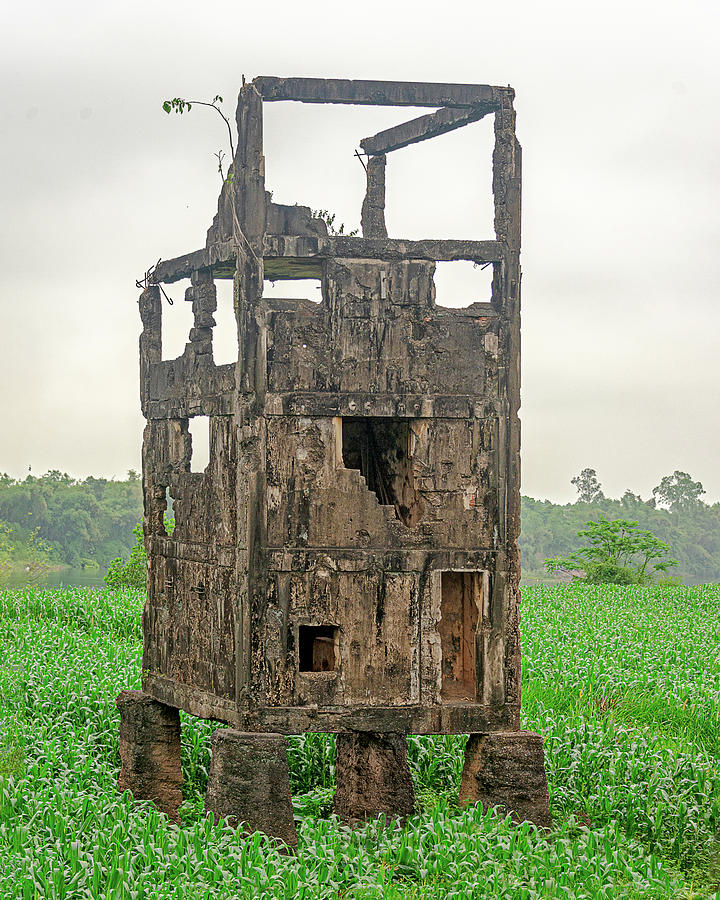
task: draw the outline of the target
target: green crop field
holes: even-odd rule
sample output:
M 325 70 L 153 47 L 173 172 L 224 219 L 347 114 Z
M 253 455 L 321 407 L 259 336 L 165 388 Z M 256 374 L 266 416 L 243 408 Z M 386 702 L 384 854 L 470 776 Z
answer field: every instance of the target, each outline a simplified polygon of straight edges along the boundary
M 209 762 L 208 738 L 215 725 L 183 716 L 183 761 L 186 797 L 179 828 L 148 806 L 116 793 L 119 765 L 116 695 L 123 688 L 139 687 L 142 594 L 83 589 L 0 591 L 0 898 L 437 898 L 696 898 L 717 896 L 720 880 L 720 585 L 666 588 L 561 587 L 525 589 L 522 609 L 524 726 L 544 735 L 554 828 L 544 833 L 529 825 L 517 827 L 493 811 L 459 811 L 455 802 L 462 762 L 463 737 L 409 738 L 411 763 L 418 796 L 418 815 L 402 826 L 380 820 L 355 831 L 342 827 L 329 815 L 333 786 L 333 740 L 321 734 L 292 739 L 289 756 L 299 833 L 298 855 L 286 855 L 262 834 L 247 838 L 204 816 L 202 800 Z

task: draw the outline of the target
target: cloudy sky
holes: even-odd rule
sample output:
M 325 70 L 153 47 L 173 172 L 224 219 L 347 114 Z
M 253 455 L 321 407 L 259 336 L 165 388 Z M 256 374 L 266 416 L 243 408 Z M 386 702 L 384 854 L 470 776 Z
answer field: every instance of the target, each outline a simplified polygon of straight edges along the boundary
M 207 100 L 220 93 L 230 114 L 242 79 L 264 74 L 512 84 L 517 93 L 518 133 L 524 152 L 523 241 L 523 492 L 561 501 L 575 496 L 569 479 L 586 465 L 594 468 L 611 497 L 629 488 L 646 497 L 662 476 L 679 467 L 704 483 L 708 500 L 720 501 L 720 392 L 718 376 L 720 341 L 720 55 L 717 44 L 720 8 L 716 2 L 556 2 L 338 3 L 163 2 L 16 3 L 3 14 L 0 196 L 2 207 L 0 314 L 0 470 L 16 476 L 58 468 L 74 475 L 120 476 L 139 464 L 141 435 L 137 366 L 137 279 L 154 261 L 201 247 L 216 206 L 219 179 L 213 154 L 224 146 L 223 122 L 211 111 L 197 108 L 184 117 L 164 115 L 160 103 L 174 95 Z M 361 138 L 412 116 L 407 110 L 281 104 L 266 104 L 266 177 L 277 201 L 330 209 L 350 228 L 358 225 L 364 174 L 353 153 Z M 490 122 L 483 121 L 432 141 L 396 152 L 388 162 L 388 228 L 396 237 L 491 237 Z M 464 284 L 465 271 L 439 273 L 447 305 L 482 298 L 488 286 Z M 165 308 L 169 337 L 182 344 L 188 309 L 180 302 Z

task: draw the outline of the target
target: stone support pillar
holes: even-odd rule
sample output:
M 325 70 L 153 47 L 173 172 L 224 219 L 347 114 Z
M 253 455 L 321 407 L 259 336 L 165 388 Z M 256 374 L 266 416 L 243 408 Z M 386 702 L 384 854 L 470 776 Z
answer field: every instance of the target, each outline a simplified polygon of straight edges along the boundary
M 233 827 L 242 822 L 248 832 L 260 831 L 280 839 L 294 849 L 298 843 L 291 801 L 286 739 L 283 735 L 244 733 L 226 727 L 214 732 L 211 739 L 212 752 L 205 808 L 219 817 L 226 818 Z
M 157 701 L 141 691 L 122 691 L 116 701 L 121 717 L 119 746 L 121 765 L 118 786 L 121 791 L 130 790 L 136 800 L 150 800 L 173 820 L 179 821 L 178 809 L 182 802 L 182 785 L 183 781 L 180 759 L 181 736 L 178 710 Z
M 370 155 L 368 159 L 366 171 L 367 179 L 367 189 L 361 212 L 361 225 L 363 237 L 368 238 L 387 238 L 387 231 L 385 220 L 385 185 L 386 155 Z
M 404 734 L 388 733 L 352 732 L 337 735 L 336 781 L 337 785 L 334 801 L 334 811 L 342 821 L 350 823 L 375 817 L 382 813 L 391 816 L 407 817 L 414 812 L 414 789 L 407 760 L 407 742 Z
M 549 810 L 549 801 L 542 738 L 534 733 L 525 731 L 482 734 L 471 734 L 467 744 L 459 800 L 461 807 L 480 802 L 484 809 L 499 806 L 510 812 L 516 821 L 528 820 L 541 827 L 550 827 L 552 823 Z

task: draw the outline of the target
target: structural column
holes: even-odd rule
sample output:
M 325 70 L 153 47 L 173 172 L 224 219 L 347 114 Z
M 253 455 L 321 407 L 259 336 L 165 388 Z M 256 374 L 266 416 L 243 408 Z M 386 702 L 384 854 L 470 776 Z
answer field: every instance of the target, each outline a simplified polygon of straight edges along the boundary
M 136 800 L 152 800 L 157 807 L 175 821 L 179 821 L 178 809 L 182 802 L 182 785 L 183 781 L 180 758 L 181 736 L 178 710 L 157 701 L 141 691 L 122 691 L 116 701 L 121 716 L 119 746 L 121 765 L 118 786 L 121 791 L 130 790 Z
M 227 819 L 232 826 L 242 823 L 248 832 L 260 831 L 280 839 L 294 849 L 298 843 L 291 801 L 286 738 L 279 734 L 264 734 L 244 733 L 228 728 L 220 728 L 211 737 L 212 755 L 205 804 L 206 811 L 212 811 L 216 816 Z
M 550 827 L 552 823 L 549 810 L 549 800 L 542 739 L 538 734 L 525 731 L 481 734 L 471 734 L 467 743 L 459 799 L 461 807 L 481 803 L 484 809 L 497 806 L 511 812 L 516 821 L 530 821 L 541 827 Z
M 390 733 L 351 732 L 337 735 L 336 778 L 337 785 L 334 801 L 334 811 L 341 820 L 349 823 L 375 817 L 383 813 L 389 816 L 407 817 L 413 813 L 415 800 L 413 785 L 407 759 L 407 743 L 405 734 Z

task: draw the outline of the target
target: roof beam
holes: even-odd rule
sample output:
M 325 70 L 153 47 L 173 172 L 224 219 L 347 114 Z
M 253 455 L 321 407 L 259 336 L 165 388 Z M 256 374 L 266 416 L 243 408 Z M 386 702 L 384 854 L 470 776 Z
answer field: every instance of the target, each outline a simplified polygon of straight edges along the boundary
M 332 79 L 260 76 L 252 81 L 264 101 L 295 101 L 313 103 L 328 103 L 391 106 L 448 107 L 464 108 L 490 103 L 499 104 L 501 95 L 509 93 L 512 99 L 514 92 L 511 88 L 496 87 L 488 85 L 464 84 Z
M 485 103 L 469 108 L 453 108 L 443 107 L 436 112 L 416 118 L 361 140 L 360 145 L 368 155 L 381 155 L 405 147 L 414 143 L 429 139 L 462 127 L 481 118 L 496 109 L 496 104 Z
M 348 258 L 394 261 L 413 260 L 443 261 L 468 260 L 482 264 L 502 261 L 505 257 L 505 246 L 498 241 L 447 240 L 414 240 L 341 236 L 318 237 L 265 235 L 264 259 L 273 258 Z

